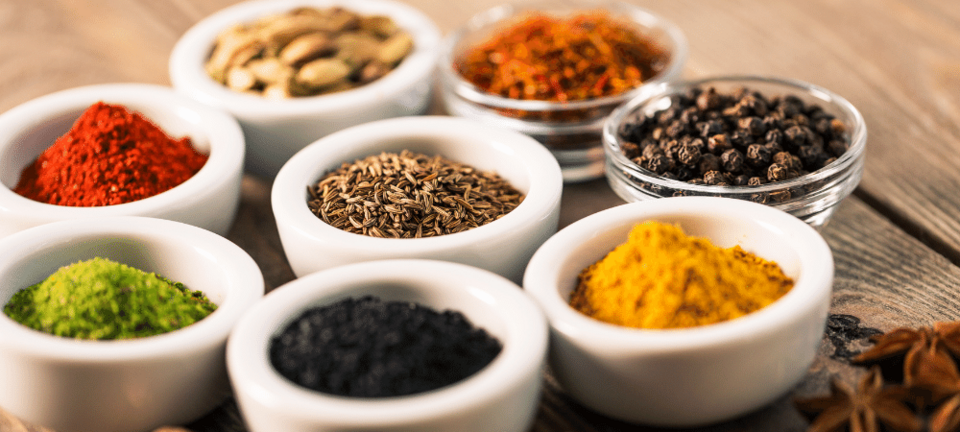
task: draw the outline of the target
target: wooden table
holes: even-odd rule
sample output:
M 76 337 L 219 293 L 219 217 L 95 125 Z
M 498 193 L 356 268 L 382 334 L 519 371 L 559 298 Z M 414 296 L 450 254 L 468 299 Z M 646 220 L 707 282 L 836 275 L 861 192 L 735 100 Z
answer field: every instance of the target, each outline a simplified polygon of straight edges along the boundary
M 960 19 L 960 2 L 953 0 L 811 0 L 807 1 L 731 0 L 721 2 L 632 0 L 674 22 L 687 34 L 691 52 L 683 74 L 688 78 L 724 74 L 763 74 L 801 79 L 830 89 L 849 99 L 863 114 L 869 130 L 866 169 L 858 190 L 847 199 L 822 233 L 834 252 L 836 267 L 832 312 L 859 316 L 865 325 L 883 330 L 960 319 Z M 235 0 L 2 0 L 0 10 L 0 112 L 50 92 L 88 84 L 119 82 L 142 82 L 169 85 L 167 58 L 178 37 L 194 23 Z M 229 238 L 248 251 L 260 265 L 270 289 L 294 278 L 283 255 L 269 205 L 269 180 L 249 175 L 244 178 L 242 204 Z M 831 373 L 853 383 L 861 369 L 831 358 L 834 348 L 825 337 L 820 354 L 805 380 L 789 395 L 752 414 L 701 431 L 801 431 L 807 426 L 791 405 L 789 397 L 825 392 Z M 533 431 L 569 431 L 656 430 L 631 426 L 600 416 L 574 403 L 548 375 Z M 560 226 L 622 202 L 602 180 L 565 186 Z M 445 33 L 499 0 L 405 0 L 430 15 Z M 231 400 L 188 428 L 197 431 L 245 431 L 235 404 Z M 0 432 L 44 430 L 21 422 L 0 410 Z M 848 349 L 861 349 L 855 342 Z

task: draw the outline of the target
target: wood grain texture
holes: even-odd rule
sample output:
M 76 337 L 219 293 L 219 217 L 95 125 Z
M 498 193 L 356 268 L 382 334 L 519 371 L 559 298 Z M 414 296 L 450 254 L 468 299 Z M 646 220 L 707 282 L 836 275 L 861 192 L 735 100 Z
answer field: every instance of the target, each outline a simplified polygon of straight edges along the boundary
M 832 312 L 862 316 L 864 325 L 885 330 L 960 318 L 960 180 L 960 2 L 952 0 L 817 0 L 803 1 L 728 0 L 723 2 L 630 0 L 675 22 L 686 34 L 691 48 L 684 75 L 689 78 L 724 74 L 761 74 L 794 78 L 820 85 L 844 96 L 862 111 L 869 130 L 866 170 L 856 197 L 846 200 L 823 233 L 833 251 L 836 267 Z M 84 85 L 114 82 L 141 82 L 168 85 L 167 59 L 177 38 L 195 22 L 237 0 L 3 0 L 0 9 L 0 112 L 53 91 Z M 269 203 L 270 181 L 249 175 L 244 179 L 240 211 L 228 238 L 249 252 L 263 271 L 269 290 L 294 278 L 281 249 Z M 603 417 L 575 404 L 548 375 L 533 432 L 568 431 L 659 430 L 626 425 Z M 602 180 L 565 186 L 561 210 L 561 227 L 593 213 L 623 203 Z M 743 418 L 701 430 L 712 431 L 804 431 L 805 423 L 792 409 L 788 396 Z M 479 11 L 500 4 L 502 0 L 405 0 L 431 17 L 446 34 Z M 825 391 L 828 377 L 835 374 L 852 383 L 861 370 L 830 357 L 834 347 L 825 339 L 819 357 L 793 395 L 809 395 Z M 232 401 L 189 426 L 198 432 L 243 431 L 242 418 Z M 15 419 L 0 409 L 0 432 L 50 432 Z

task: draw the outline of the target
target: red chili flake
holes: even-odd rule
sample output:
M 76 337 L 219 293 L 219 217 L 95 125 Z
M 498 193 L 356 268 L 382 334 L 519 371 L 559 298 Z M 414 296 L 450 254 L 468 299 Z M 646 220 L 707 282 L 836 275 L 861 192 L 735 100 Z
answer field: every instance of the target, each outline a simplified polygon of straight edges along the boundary
M 649 80 L 663 68 L 669 56 L 667 52 L 647 38 L 631 23 L 611 17 L 605 10 L 582 12 L 563 18 L 535 12 L 523 15 L 497 31 L 491 38 L 467 50 L 464 55 L 454 66 L 464 78 L 487 92 L 515 99 L 555 101 L 575 101 L 616 95 L 641 85 L 644 80 Z M 521 91 L 529 87 L 533 92 Z
M 125 107 L 98 102 L 87 109 L 78 119 L 68 133 L 59 138 L 30 165 L 25 168 L 14 191 L 23 196 L 39 202 L 65 206 L 91 207 L 121 204 L 139 200 L 164 192 L 182 183 L 197 173 L 209 158 L 193 149 L 190 137 L 172 139 L 164 131 L 138 113 L 129 111 Z

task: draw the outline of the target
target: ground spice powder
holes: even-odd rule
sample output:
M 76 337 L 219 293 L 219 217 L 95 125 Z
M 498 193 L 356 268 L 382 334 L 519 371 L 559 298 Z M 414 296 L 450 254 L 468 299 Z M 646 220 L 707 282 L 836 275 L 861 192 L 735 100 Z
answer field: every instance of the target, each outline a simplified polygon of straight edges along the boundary
M 104 258 L 95 258 L 63 267 L 43 281 L 15 293 L 3 310 L 10 318 L 30 328 L 57 336 L 81 339 L 104 340 L 140 338 L 169 332 L 195 323 L 212 313 L 217 307 L 200 292 L 189 290 L 180 283 Z
M 617 247 L 604 258 L 581 272 L 578 285 L 569 302 L 577 310 L 598 320 L 627 327 L 656 329 L 692 327 L 734 319 L 765 307 L 784 295 L 793 287 L 793 281 L 784 274 L 778 265 L 747 252 L 738 246 L 724 249 L 713 245 L 706 239 L 688 236 L 679 227 L 649 220 L 634 227 L 627 242 Z
M 164 131 L 138 113 L 128 111 L 125 107 L 98 102 L 87 109 L 78 119 L 68 133 L 59 138 L 30 165 L 24 169 L 14 192 L 33 200 L 54 205 L 89 207 L 121 204 L 139 200 L 162 193 L 182 183 L 197 173 L 209 157 L 198 152 L 193 148 L 189 137 L 174 139 L 166 135 Z

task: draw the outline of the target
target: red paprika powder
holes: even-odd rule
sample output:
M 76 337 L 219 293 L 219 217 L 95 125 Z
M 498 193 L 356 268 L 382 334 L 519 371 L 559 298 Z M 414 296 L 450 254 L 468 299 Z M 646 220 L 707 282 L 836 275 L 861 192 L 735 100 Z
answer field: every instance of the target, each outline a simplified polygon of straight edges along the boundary
M 174 139 L 166 135 L 164 131 L 138 113 L 129 111 L 123 106 L 98 102 L 87 109 L 77 120 L 70 131 L 59 138 L 30 165 L 25 168 L 14 191 L 33 200 L 56 205 L 89 207 L 121 204 L 139 200 L 156 195 L 177 186 L 196 174 L 207 161 L 209 156 L 196 152 L 189 137 Z

